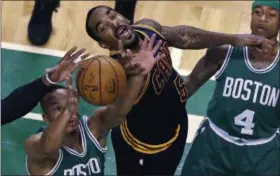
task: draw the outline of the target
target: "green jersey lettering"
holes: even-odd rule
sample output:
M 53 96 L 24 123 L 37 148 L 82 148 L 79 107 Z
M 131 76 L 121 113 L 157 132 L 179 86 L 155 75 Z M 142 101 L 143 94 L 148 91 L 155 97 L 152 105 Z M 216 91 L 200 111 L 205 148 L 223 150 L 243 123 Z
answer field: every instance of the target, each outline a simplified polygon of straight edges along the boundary
M 229 135 L 247 139 L 254 139 L 267 138 L 273 135 L 280 126 L 280 72 L 279 51 L 273 62 L 267 68 L 259 70 L 254 69 L 250 63 L 247 47 L 243 48 L 236 48 L 230 47 L 224 63 L 217 75 L 215 91 L 207 109 L 207 115 L 214 124 L 229 134 Z

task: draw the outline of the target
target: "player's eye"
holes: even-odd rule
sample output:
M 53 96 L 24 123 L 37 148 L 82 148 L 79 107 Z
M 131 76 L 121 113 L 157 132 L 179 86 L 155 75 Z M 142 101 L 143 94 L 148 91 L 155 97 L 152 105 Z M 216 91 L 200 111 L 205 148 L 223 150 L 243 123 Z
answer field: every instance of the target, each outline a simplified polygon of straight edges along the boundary
M 61 111 L 62 107 L 61 106 L 57 106 L 53 108 L 53 111 Z
M 259 9 L 255 9 L 254 13 L 258 15 L 262 14 L 261 13 L 261 10 Z
M 268 15 L 270 15 L 270 17 L 276 17 L 277 16 L 276 12 L 272 12 Z
M 117 13 L 113 13 L 112 18 L 113 19 L 115 19 L 117 15 Z
M 113 19 L 116 17 L 117 13 L 113 11 L 111 11 L 109 15 L 110 18 Z
M 98 31 L 102 33 L 102 31 L 103 33 L 105 29 L 106 29 L 104 25 L 100 26 L 100 28 L 99 26 Z

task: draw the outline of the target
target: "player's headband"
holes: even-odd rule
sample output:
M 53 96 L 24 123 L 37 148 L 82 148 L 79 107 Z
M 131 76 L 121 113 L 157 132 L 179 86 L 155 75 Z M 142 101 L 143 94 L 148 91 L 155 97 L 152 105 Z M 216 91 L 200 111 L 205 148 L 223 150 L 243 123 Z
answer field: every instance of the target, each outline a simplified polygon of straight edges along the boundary
M 253 11 L 256 7 L 257 6 L 268 6 L 274 8 L 279 11 L 280 11 L 280 5 L 279 0 L 255 0 L 253 4 L 252 5 L 252 9 Z

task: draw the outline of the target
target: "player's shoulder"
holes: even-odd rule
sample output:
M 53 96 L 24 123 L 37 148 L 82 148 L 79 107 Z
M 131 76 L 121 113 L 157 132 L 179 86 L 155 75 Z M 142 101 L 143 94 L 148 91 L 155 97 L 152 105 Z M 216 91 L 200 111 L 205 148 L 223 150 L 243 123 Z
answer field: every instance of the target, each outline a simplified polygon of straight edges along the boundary
M 161 32 L 162 30 L 162 26 L 157 21 L 150 19 L 145 18 L 143 19 L 142 19 L 136 22 L 133 26 L 145 26 L 149 28 L 152 28 L 158 32 Z
M 144 32 L 146 34 L 150 37 L 154 34 L 158 34 L 157 35 L 160 39 L 164 39 L 164 37 L 161 32 L 162 32 L 162 27 L 158 22 L 151 19 L 143 19 L 136 22 L 136 23 L 131 26 L 135 29 L 135 30 Z

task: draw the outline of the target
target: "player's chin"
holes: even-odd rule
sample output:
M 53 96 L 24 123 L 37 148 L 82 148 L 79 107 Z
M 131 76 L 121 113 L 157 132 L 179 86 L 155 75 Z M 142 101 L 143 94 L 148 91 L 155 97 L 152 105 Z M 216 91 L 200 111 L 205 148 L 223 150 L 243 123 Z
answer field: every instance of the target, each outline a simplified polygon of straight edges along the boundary
M 131 38 L 129 38 L 125 40 L 124 41 L 124 46 L 125 48 L 129 48 L 133 47 L 133 46 L 138 44 L 138 42 L 136 34 L 132 33 L 130 37 Z
M 260 29 L 255 29 L 251 32 L 255 35 L 260 36 L 266 38 L 270 38 L 270 36 L 272 36 L 270 32 L 266 30 L 262 29 L 264 30 Z
M 70 134 L 71 133 L 76 132 L 78 129 L 78 123 L 74 124 L 69 124 L 66 129 L 66 133 Z

